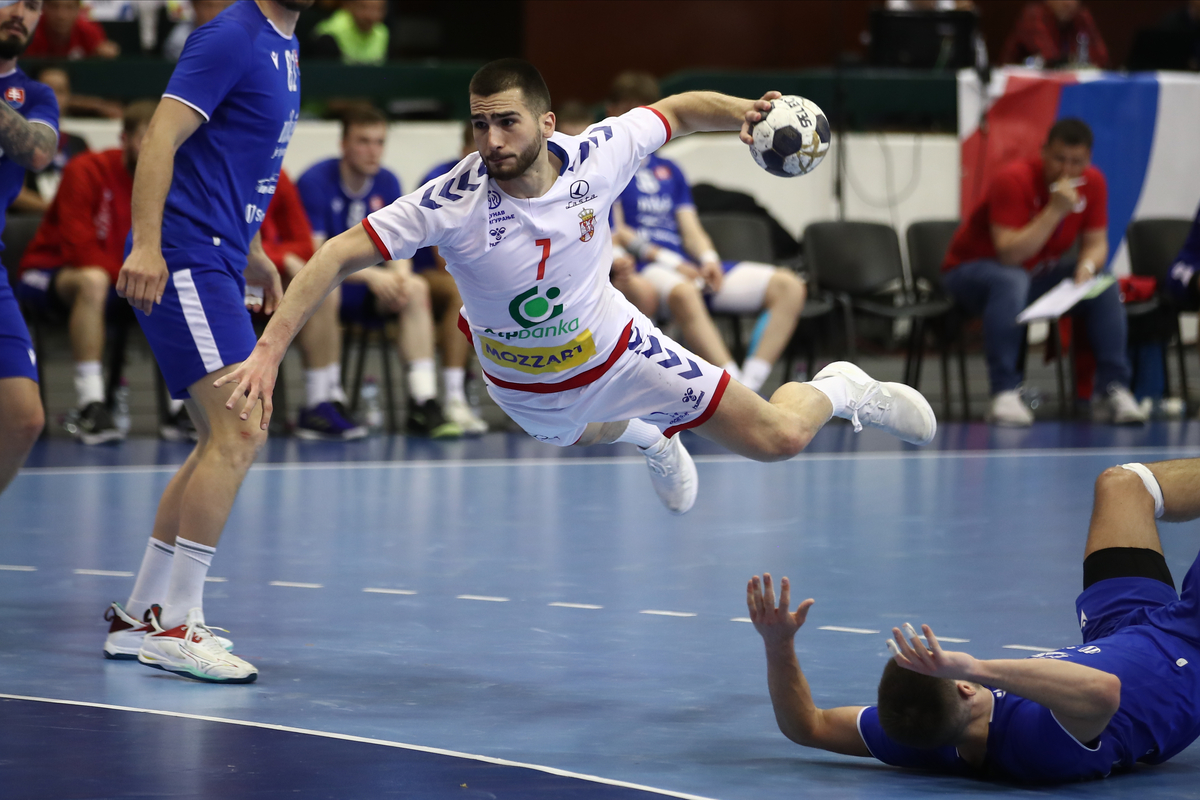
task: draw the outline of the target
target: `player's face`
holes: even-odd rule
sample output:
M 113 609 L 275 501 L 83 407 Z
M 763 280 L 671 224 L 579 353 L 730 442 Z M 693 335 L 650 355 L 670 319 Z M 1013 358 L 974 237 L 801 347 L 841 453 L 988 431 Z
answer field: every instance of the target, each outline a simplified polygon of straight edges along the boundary
M 0 9 L 0 58 L 5 59 L 15 58 L 25 50 L 42 13 L 42 0 L 25 0 L 21 2 L 17 2 Z
M 544 150 L 546 140 L 554 131 L 554 116 L 550 112 L 537 116 L 526 106 L 521 89 L 512 89 L 488 96 L 471 95 L 470 100 L 471 117 L 476 148 L 483 159 L 491 176 L 498 180 L 511 180 L 523 175 Z
M 1090 150 L 1085 144 L 1069 145 L 1061 141 L 1056 140 L 1045 145 L 1042 152 L 1045 176 L 1047 185 L 1052 184 L 1061 179 L 1071 179 L 1080 177 L 1090 164 Z
M 378 173 L 381 167 L 387 132 L 387 125 L 354 125 L 349 128 L 343 141 L 343 157 L 347 165 L 358 174 L 366 176 L 373 176 Z

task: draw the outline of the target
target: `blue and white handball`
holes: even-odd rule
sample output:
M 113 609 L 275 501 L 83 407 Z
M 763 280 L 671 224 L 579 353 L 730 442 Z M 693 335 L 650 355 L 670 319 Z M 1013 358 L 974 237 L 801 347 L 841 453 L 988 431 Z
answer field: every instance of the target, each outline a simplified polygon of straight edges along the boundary
M 822 110 L 810 100 L 797 96 L 785 96 L 771 101 L 772 109 L 750 129 L 754 142 L 750 147 L 751 154 L 757 164 L 771 174 L 783 177 L 793 177 L 806 174 L 818 166 L 827 152 L 831 137 L 830 125 Z

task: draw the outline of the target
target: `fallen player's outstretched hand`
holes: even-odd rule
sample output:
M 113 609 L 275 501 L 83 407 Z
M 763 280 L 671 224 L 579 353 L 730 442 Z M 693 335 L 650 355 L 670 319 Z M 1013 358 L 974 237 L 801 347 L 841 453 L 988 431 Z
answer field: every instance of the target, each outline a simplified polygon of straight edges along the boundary
M 790 600 L 790 582 L 786 576 L 781 581 L 779 605 L 775 606 L 775 597 L 771 575 L 765 572 L 761 579 L 754 575 L 747 584 L 747 603 L 751 621 L 768 646 L 776 644 L 790 643 L 799 629 L 804 623 L 809 609 L 816 601 L 810 597 L 799 604 L 796 612 L 789 612 Z
M 897 664 L 912 671 L 937 678 L 966 679 L 975 671 L 976 658 L 964 652 L 943 650 L 929 625 L 922 625 L 922 631 L 928 643 L 927 647 L 910 623 L 905 623 L 902 630 L 898 628 L 892 628 L 893 638 L 885 641 Z
M 239 414 L 241 419 L 247 420 L 255 405 L 261 401 L 263 406 L 260 428 L 267 431 L 273 410 L 272 401 L 273 390 L 277 379 L 278 361 L 270 356 L 261 346 L 256 346 L 249 357 L 231 372 L 217 379 L 213 384 L 216 389 L 231 383 L 237 384 L 225 407 Z
M 750 131 L 754 124 L 762 120 L 765 115 L 771 108 L 771 101 L 783 97 L 779 91 L 769 91 L 761 99 L 754 102 L 752 109 L 746 112 L 744 121 L 741 128 L 740 139 L 746 144 L 753 144 L 753 138 Z

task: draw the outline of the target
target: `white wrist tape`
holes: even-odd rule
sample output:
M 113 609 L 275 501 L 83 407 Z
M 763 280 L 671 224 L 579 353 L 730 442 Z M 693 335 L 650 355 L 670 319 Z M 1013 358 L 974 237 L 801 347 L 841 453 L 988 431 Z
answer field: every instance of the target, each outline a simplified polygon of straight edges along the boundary
M 1161 518 L 1164 512 L 1164 497 L 1159 483 L 1151 471 L 1143 463 L 1130 463 L 1119 465 L 1124 469 L 1134 472 L 1141 478 L 1148 492 L 1154 500 L 1154 515 L 1156 519 Z
M 622 246 L 614 244 L 613 246 L 612 253 L 614 259 L 621 258 L 628 256 L 628 253 Z
M 720 263 L 720 258 L 717 252 L 713 249 L 709 249 L 699 254 L 699 263 L 704 264 L 713 262 Z
M 1083 268 L 1086 269 L 1089 274 L 1094 276 L 1097 272 L 1096 264 L 1090 259 L 1085 259 L 1078 264 Z

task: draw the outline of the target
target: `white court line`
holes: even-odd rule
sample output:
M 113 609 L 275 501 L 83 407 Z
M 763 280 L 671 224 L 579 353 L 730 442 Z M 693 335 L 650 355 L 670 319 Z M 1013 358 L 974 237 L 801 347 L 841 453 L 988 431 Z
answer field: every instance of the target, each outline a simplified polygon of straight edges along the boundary
M 1157 447 L 1032 449 L 1022 450 L 942 451 L 819 453 L 799 456 L 789 463 L 854 461 L 883 461 L 1010 458 L 1042 458 L 1111 457 L 1119 455 L 1149 456 L 1168 455 L 1178 458 L 1200 456 L 1200 449 L 1193 447 Z M 466 459 L 409 461 L 317 462 L 299 462 L 255 464 L 249 472 L 326 470 L 335 471 L 378 469 L 397 470 L 447 468 L 498 468 L 561 466 L 568 467 L 595 464 L 645 465 L 644 457 L 583 457 L 577 458 Z M 102 474 L 156 474 L 177 472 L 181 464 L 142 466 L 23 468 L 17 477 Z M 696 463 L 749 463 L 747 459 L 732 455 L 694 456 Z
M 1006 649 L 1039 652 L 1049 652 L 1055 650 L 1055 648 L 1014 644 L 1004 645 L 1001 648 Z
M 561 602 L 552 602 L 547 605 L 554 607 L 593 610 L 598 610 L 604 607 L 600 605 L 575 603 Z
M 818 626 L 819 630 L 860 634 L 877 634 L 881 632 L 878 630 L 838 626 Z
M 0 565 L 0 571 L 9 571 L 30 572 L 37 571 L 37 568 L 32 566 L 10 565 Z
M 680 612 L 661 610 L 641 610 L 640 614 L 654 615 L 674 617 L 696 617 L 698 614 L 687 612 Z
M 223 583 L 228 581 L 228 579 L 223 577 L 218 577 L 206 576 L 205 582 L 219 583 Z
M 606 785 L 635 789 L 684 800 L 715 800 L 707 797 L 683 793 L 544 766 L 438 748 L 281 725 L 177 712 L 98 703 L 6 694 L 0 693 L 0 699 L 17 700 L 113 710 L 211 722 L 292 733 L 304 734 L 337 740 L 376 745 L 406 750 L 448 756 L 497 765 L 529 769 L 553 775 L 583 780 Z
M 274 586 L 295 588 L 316 589 L 324 588 L 323 584 L 315 583 L 294 582 L 282 581 L 270 581 L 269 585 Z
M 464 594 L 456 596 L 456 599 L 492 602 L 509 602 L 509 598 L 504 597 L 486 596 Z
M 752 623 L 752 620 L 748 617 L 736 617 L 729 620 L 735 622 L 748 623 Z
M 368 593 L 374 593 L 400 595 L 416 595 L 418 592 L 414 590 L 396 589 L 366 587 L 362 591 Z
M 135 577 L 133 572 L 86 569 L 76 569 L 73 572 L 80 575 L 103 576 L 114 577 Z

